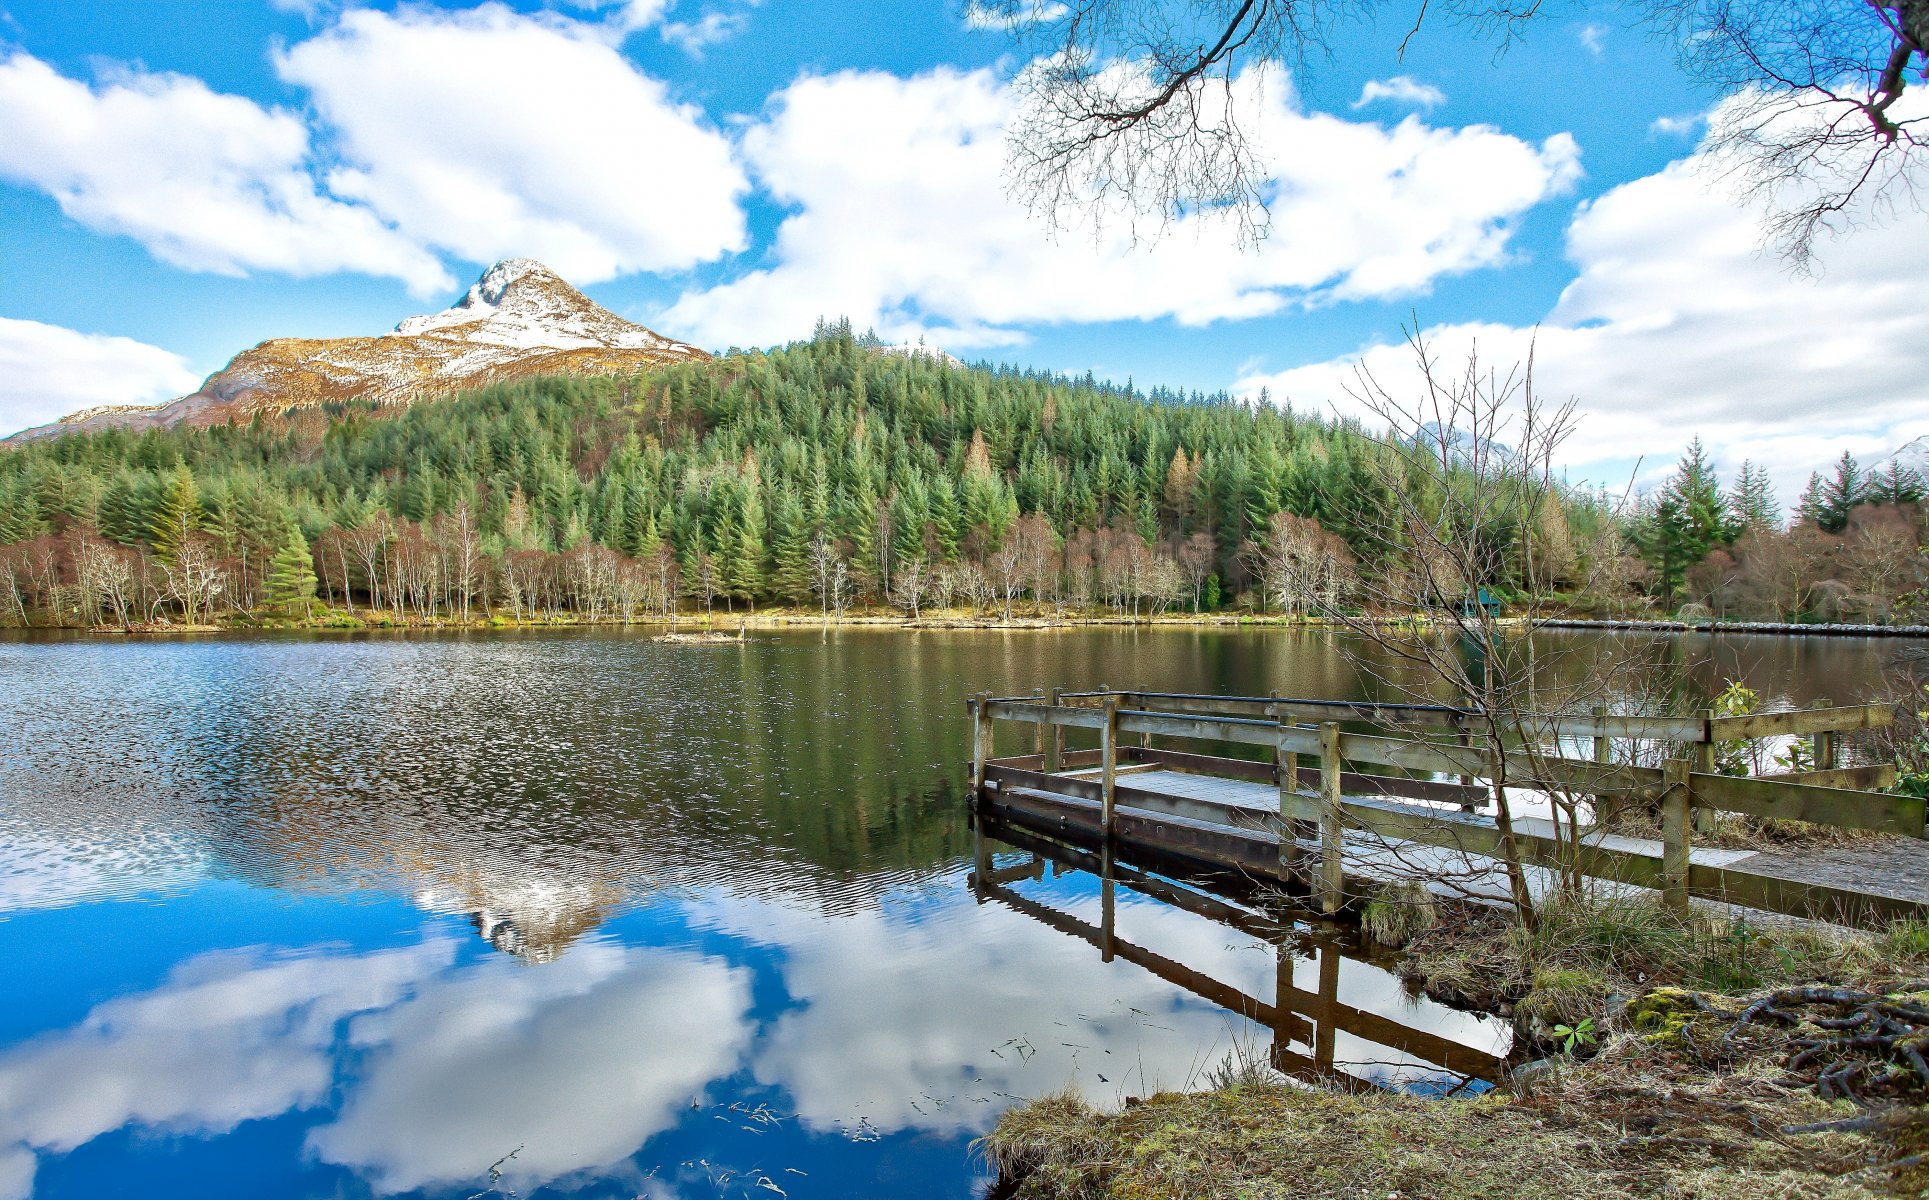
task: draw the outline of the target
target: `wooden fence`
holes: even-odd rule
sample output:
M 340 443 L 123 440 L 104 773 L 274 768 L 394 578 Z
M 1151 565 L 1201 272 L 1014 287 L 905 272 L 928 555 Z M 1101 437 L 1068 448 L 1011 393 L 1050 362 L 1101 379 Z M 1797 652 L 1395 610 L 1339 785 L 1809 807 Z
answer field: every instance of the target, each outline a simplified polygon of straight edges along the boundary
M 1480 732 L 1477 714 L 1451 707 L 1144 692 L 1056 690 L 1027 697 L 976 696 L 968 703 L 975 729 L 971 785 L 979 801 L 991 790 L 1060 800 L 1063 820 L 1085 809 L 1102 838 L 1119 836 L 1122 808 L 1164 816 L 1159 835 L 1210 843 L 1212 828 L 1265 832 L 1277 838 L 1279 870 L 1308 883 L 1327 912 L 1343 905 L 1344 831 L 1557 870 L 1572 866 L 1586 875 L 1656 890 L 1677 909 L 1698 895 L 1771 911 L 1863 921 L 1929 913 L 1929 905 L 1695 862 L 1689 855 L 1697 827 L 1718 811 L 1924 837 L 1925 801 L 1867 789 L 1892 785 L 1893 767 L 1836 767 L 1841 733 L 1888 724 L 1894 715 L 1886 705 L 1831 707 L 1743 716 L 1550 715 L 1517 722 L 1551 744 L 1502 743 Z M 1532 788 L 1609 803 L 1641 802 L 1659 809 L 1661 853 L 1643 853 L 1579 831 L 1536 830 L 1531 822 L 1503 823 L 1478 813 L 1497 778 L 1510 788 Z M 1277 808 L 1256 824 L 1253 807 L 1120 785 L 1119 775 L 1151 767 L 1277 785 Z M 1817 770 L 1774 776 L 1736 777 L 1715 771 L 1719 743 L 1788 736 L 1811 738 Z M 1652 767 L 1614 761 L 1615 742 L 1660 741 L 1687 746 L 1689 755 Z M 993 741 L 997 721 L 1028 723 L 1035 729 L 1031 754 L 999 758 Z M 1267 762 L 1154 745 L 1154 738 L 1271 748 Z M 1094 730 L 1097 750 L 1066 751 L 1067 729 Z M 1560 742 L 1591 739 L 1592 758 L 1567 757 Z M 1350 731 L 1343 723 L 1371 725 L 1373 732 Z

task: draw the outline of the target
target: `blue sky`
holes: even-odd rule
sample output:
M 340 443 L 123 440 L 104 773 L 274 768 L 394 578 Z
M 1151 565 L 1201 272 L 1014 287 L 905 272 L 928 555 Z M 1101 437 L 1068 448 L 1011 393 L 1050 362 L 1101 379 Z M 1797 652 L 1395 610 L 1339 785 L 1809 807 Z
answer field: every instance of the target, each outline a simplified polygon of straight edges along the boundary
M 1273 233 L 1256 252 L 1190 224 L 1150 245 L 1085 229 L 1049 234 L 1003 197 L 1001 135 L 1025 47 L 1003 30 L 974 28 L 964 7 L 739 0 L 369 5 L 312 0 L 0 1 L 0 275 L 0 426 L 23 427 L 87 405 L 169 399 L 263 337 L 368 334 L 451 302 L 491 260 L 540 257 L 618 313 L 714 349 L 807 337 L 816 315 L 846 315 L 895 339 L 924 336 L 960 355 L 1186 388 L 1259 390 L 1304 407 L 1350 411 L 1343 384 L 1361 355 L 1397 379 L 1400 325 L 1417 317 L 1453 353 L 1473 343 L 1495 362 L 1523 355 L 1536 325 L 1541 389 L 1577 397 L 1588 417 L 1568 456 L 1578 477 L 1623 480 L 1641 455 L 1653 470 L 1699 431 L 1731 469 L 1745 455 L 1770 465 L 1787 492 L 1845 447 L 1868 459 L 1929 430 L 1916 287 L 1928 254 L 1919 212 L 1825 247 L 1817 276 L 1797 277 L 1760 251 L 1756 219 L 1698 165 L 1699 117 L 1720 102 L 1677 72 L 1668 46 L 1631 27 L 1615 5 L 1563 5 L 1502 56 L 1446 22 L 1427 26 L 1401 60 L 1405 12 L 1341 31 L 1330 58 L 1244 96 L 1267 144 L 1277 196 Z

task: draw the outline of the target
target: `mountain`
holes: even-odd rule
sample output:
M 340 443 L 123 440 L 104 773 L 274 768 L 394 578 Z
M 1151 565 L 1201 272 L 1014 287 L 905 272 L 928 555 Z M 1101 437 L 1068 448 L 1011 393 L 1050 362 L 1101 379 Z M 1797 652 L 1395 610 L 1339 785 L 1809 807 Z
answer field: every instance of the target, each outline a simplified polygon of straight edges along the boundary
M 1898 463 L 1905 471 L 1915 473 L 1920 479 L 1929 480 L 1929 435 L 1908 443 L 1872 465 L 1869 470 L 1872 476 L 1886 473 L 1891 463 Z
M 708 357 L 701 350 L 620 318 L 592 301 L 540 263 L 527 259 L 508 259 L 489 268 L 457 304 L 439 313 L 405 319 L 392 332 L 372 337 L 323 339 L 273 338 L 239 354 L 191 395 L 155 406 L 99 406 L 14 435 L 6 441 L 20 441 L 116 427 L 142 429 L 180 425 L 210 426 L 270 413 L 356 399 L 390 405 L 535 375 L 622 375 L 645 367 Z

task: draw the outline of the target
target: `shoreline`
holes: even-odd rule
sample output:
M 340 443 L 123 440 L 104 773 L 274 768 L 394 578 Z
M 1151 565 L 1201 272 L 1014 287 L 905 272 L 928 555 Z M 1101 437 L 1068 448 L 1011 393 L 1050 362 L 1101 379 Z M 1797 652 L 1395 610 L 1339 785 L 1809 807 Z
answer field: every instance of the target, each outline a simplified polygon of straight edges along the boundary
M 1088 628 L 1265 628 L 1322 631 L 1347 629 L 1348 623 L 1327 618 L 1243 613 L 1167 613 L 1131 617 L 1108 613 L 1014 615 L 1010 619 L 945 610 L 909 618 L 900 613 L 871 610 L 829 616 L 815 611 L 779 609 L 737 613 L 679 614 L 673 619 L 656 613 L 631 619 L 560 616 L 517 620 L 499 615 L 466 619 L 447 617 L 365 618 L 364 613 L 337 609 L 311 619 L 227 619 L 197 624 L 137 623 L 132 626 L 0 625 L 4 632 L 58 632 L 117 638 L 161 637 L 246 632 L 425 632 L 568 628 L 643 628 L 678 632 L 842 628 L 1008 632 Z M 1804 624 L 1783 622 L 1685 621 L 1642 618 L 1611 619 L 1501 617 L 1499 623 L 1507 627 L 1582 631 L 1800 637 L 1929 638 L 1929 625 Z M 1376 618 L 1373 624 L 1390 626 L 1414 621 L 1412 616 Z

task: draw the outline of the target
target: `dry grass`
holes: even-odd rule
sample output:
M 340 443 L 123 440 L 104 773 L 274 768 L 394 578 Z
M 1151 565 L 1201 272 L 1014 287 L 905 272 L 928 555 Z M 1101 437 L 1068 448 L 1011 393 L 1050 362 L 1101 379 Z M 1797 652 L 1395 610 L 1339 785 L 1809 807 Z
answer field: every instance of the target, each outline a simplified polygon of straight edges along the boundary
M 1050 1097 L 1007 1113 L 980 1148 L 1016 1189 L 1002 1194 L 1044 1200 L 1312 1197 L 1592 1200 L 1597 1197 L 1734 1198 L 1929 1195 L 1929 1136 L 1929 1108 L 1906 1103 L 1869 1109 L 1822 1097 L 1788 1063 L 1816 1025 L 1736 1024 L 1751 999 L 1789 985 L 1818 983 L 1890 991 L 1929 979 L 1929 923 L 1904 924 L 1872 936 L 1761 928 L 1701 917 L 1680 918 L 1641 901 L 1550 909 L 1532 932 L 1498 916 L 1452 910 L 1414 939 L 1405 967 L 1412 979 L 1437 995 L 1517 1006 L 1546 1025 L 1593 1020 L 1602 1037 L 1588 1062 L 1561 1055 L 1514 1094 L 1446 1101 L 1395 1094 L 1355 1095 L 1305 1088 L 1252 1069 L 1227 1075 L 1215 1090 L 1191 1095 L 1163 1094 L 1114 1114 L 1094 1110 L 1073 1094 Z M 1849 1120 L 1860 1127 L 1804 1130 Z
M 1274 1083 L 1190 1095 L 1162 1094 L 1112 1115 L 1093 1110 L 1073 1094 L 1050 1097 L 1009 1113 L 980 1147 L 1006 1180 L 1023 1180 L 1011 1195 L 1039 1200 L 1239 1200 L 1278 1197 L 1429 1197 L 1438 1200 L 1588 1200 L 1629 1197 L 1765 1200 L 1784 1197 L 1861 1198 L 1882 1195 L 1879 1176 L 1839 1177 L 1866 1164 L 1875 1147 L 1866 1133 L 1763 1138 L 1750 1133 L 1749 1123 L 1826 1119 L 1832 1112 L 1818 1101 L 1794 1099 L 1758 1081 L 1695 1092 L 1642 1080 L 1639 1046 L 1612 1074 L 1595 1067 L 1563 1071 L 1530 1102 L 1495 1096 L 1469 1100 L 1423 1099 L 1399 1094 L 1349 1095 Z

